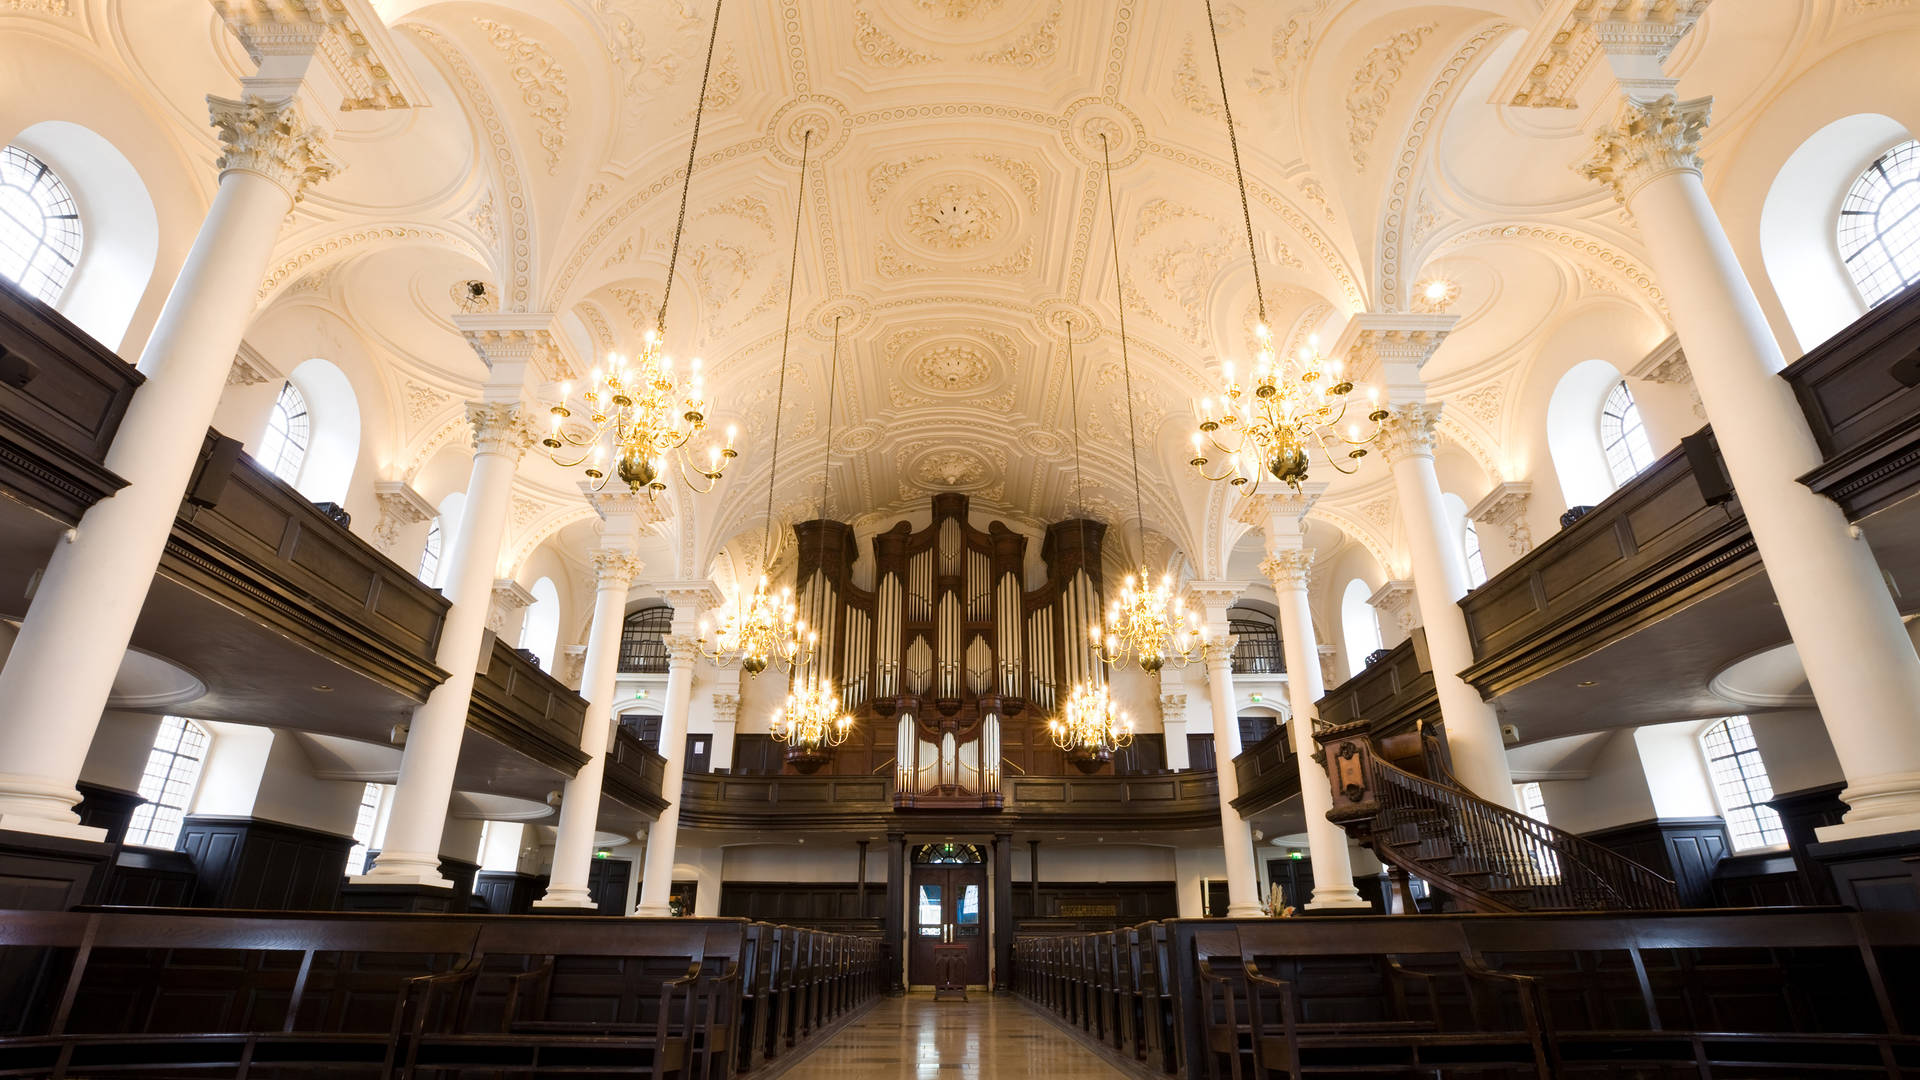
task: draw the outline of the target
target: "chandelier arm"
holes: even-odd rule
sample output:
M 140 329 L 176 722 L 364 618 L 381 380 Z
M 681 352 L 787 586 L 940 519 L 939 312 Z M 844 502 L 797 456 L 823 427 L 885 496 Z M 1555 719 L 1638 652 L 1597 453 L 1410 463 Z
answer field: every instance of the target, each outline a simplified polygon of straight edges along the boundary
M 683 186 L 659 312 L 656 321 L 656 331 L 663 339 L 665 334 L 668 305 L 686 218 L 686 214 L 708 86 L 714 57 L 721 12 L 724 0 L 716 0 L 701 83 L 689 144 L 688 160 L 683 177 Z
M 803 151 L 800 168 L 799 192 L 795 203 L 792 247 L 780 362 L 780 366 L 769 470 L 769 480 L 762 548 L 762 568 L 763 576 L 771 571 L 771 536 L 773 524 L 773 509 L 782 413 L 791 334 L 792 311 L 797 279 L 797 261 L 803 208 L 805 199 L 805 179 L 812 132 L 810 128 L 803 133 Z
M 1267 317 L 1260 277 L 1259 261 L 1246 186 L 1232 113 L 1218 36 L 1218 31 L 1210 0 L 1205 0 L 1205 7 L 1216 65 L 1216 70 L 1222 90 L 1223 113 L 1227 128 L 1243 214 L 1243 221 L 1248 243 L 1260 322 L 1265 325 Z
M 1123 366 L 1133 479 L 1136 498 L 1136 530 L 1144 564 L 1146 546 L 1144 528 L 1143 499 L 1139 470 L 1137 440 L 1125 318 L 1126 306 L 1118 240 L 1117 215 L 1111 177 L 1110 149 L 1104 132 L 1101 137 L 1103 154 L 1104 174 L 1109 213 L 1111 249 L 1114 262 L 1118 316 L 1118 327 Z

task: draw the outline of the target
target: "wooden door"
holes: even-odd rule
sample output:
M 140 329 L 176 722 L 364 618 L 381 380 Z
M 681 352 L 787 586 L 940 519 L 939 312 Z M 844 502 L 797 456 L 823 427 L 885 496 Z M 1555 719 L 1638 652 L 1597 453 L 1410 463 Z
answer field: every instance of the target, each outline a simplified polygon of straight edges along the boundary
M 967 947 L 966 977 L 968 985 L 983 985 L 987 982 L 986 873 L 984 864 L 966 865 L 915 865 L 911 878 L 909 939 L 909 983 L 923 986 L 935 984 L 934 945 L 961 945 Z

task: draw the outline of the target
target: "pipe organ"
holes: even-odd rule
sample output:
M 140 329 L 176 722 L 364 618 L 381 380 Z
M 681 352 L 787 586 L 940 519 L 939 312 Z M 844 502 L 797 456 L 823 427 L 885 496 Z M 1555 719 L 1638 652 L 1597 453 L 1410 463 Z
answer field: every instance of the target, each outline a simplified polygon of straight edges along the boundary
M 1045 578 L 1028 589 L 1024 569 L 1029 538 L 996 521 L 979 531 L 968 522 L 968 497 L 946 492 L 932 497 L 932 523 L 917 532 L 904 520 L 871 539 L 874 587 L 863 590 L 853 579 L 858 552 L 850 525 L 817 519 L 796 525 L 799 611 L 820 633 L 816 657 L 836 679 L 876 755 L 892 749 L 897 803 L 903 806 L 998 806 L 1003 769 L 1054 775 L 1066 771 L 1047 735 L 1046 720 L 1073 681 L 1105 677 L 1086 630 L 1101 612 L 1100 552 L 1106 526 L 1086 519 L 1051 524 L 1040 546 Z M 889 763 L 869 759 L 860 771 L 881 771 Z

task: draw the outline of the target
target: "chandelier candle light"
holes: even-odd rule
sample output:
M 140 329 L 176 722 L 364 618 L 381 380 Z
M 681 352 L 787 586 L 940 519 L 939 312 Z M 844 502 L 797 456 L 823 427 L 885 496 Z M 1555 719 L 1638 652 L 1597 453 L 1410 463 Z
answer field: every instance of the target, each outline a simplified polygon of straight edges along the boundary
M 787 700 L 771 722 L 772 738 L 787 743 L 786 762 L 802 774 L 813 774 L 830 761 L 832 749 L 847 740 L 855 719 L 845 708 L 832 679 L 821 670 L 822 664 L 817 660 L 809 664 L 804 675 L 796 668 Z M 819 520 L 827 520 L 834 404 L 839 350 L 840 316 L 835 316 L 828 391 L 828 409 Z M 815 590 L 817 625 L 827 626 L 825 580 Z M 824 547 L 826 533 L 823 528 L 817 532 Z
M 1193 454 L 1190 464 L 1208 481 L 1226 480 L 1250 496 L 1268 476 L 1298 492 L 1309 474 L 1311 452 L 1317 448 L 1329 466 L 1344 475 L 1355 472 L 1368 444 L 1380 436 L 1389 413 L 1379 404 L 1377 388 L 1367 389 L 1369 430 L 1350 422 L 1342 433 L 1354 384 L 1345 377 L 1340 360 L 1321 357 L 1316 336 L 1294 357 L 1275 357 L 1259 273 L 1259 261 L 1217 32 L 1209 0 L 1207 13 L 1248 244 L 1258 311 L 1256 364 L 1248 382 L 1237 382 L 1232 363 L 1223 364 L 1221 398 L 1204 398 L 1194 404 L 1199 429 L 1191 435 Z M 1227 455 L 1226 467 L 1217 473 L 1209 473 L 1209 451 Z
M 1131 745 L 1133 738 L 1130 721 L 1117 705 L 1104 685 L 1082 683 L 1075 686 L 1062 715 L 1049 720 L 1048 727 L 1053 744 L 1066 752 L 1067 760 L 1084 773 L 1094 773 L 1111 761 L 1115 751 Z
M 718 28 L 720 3 L 716 3 L 700 94 L 694 117 L 678 217 L 656 325 L 645 332 L 643 353 L 632 363 L 620 355 L 610 356 L 605 367 L 595 369 L 576 403 L 570 381 L 559 384 L 559 400 L 550 407 L 550 430 L 542 442 L 554 462 L 569 469 L 583 465 L 594 490 L 601 491 L 615 474 L 635 493 L 645 490 L 650 497 L 665 489 L 666 458 L 674 457 L 690 490 L 707 494 L 736 457 L 734 428 L 728 428 L 725 446 L 711 448 L 705 466 L 688 461 L 690 444 L 706 427 L 711 405 L 705 400 L 699 358 L 693 359 L 685 376 L 675 373 L 675 363 L 664 344 L 668 307 L 684 225 L 693 167 Z M 577 403 L 586 420 L 571 423 Z
M 1146 570 L 1144 516 L 1128 344 L 1125 321 L 1126 306 L 1109 151 L 1105 134 L 1101 136 L 1118 309 L 1118 327 L 1127 409 L 1136 511 L 1136 535 L 1143 556 L 1141 570 L 1126 577 L 1121 596 L 1109 606 L 1104 628 L 1098 624 L 1088 627 L 1094 653 L 1109 666 L 1122 667 L 1134 662 L 1147 673 L 1158 672 L 1170 660 L 1183 667 L 1210 652 L 1206 632 L 1199 619 L 1172 596 L 1172 575 L 1164 573 L 1156 582 Z
M 816 639 L 798 615 L 791 588 L 782 587 L 776 595 L 770 587 L 775 488 L 797 266 L 805 192 L 805 182 L 812 130 L 805 131 L 792 230 L 793 240 L 770 458 L 768 489 L 763 533 L 761 573 L 751 594 L 734 607 L 715 636 L 711 649 L 708 643 L 708 625 L 703 618 L 696 644 L 702 655 L 723 666 L 737 661 L 749 675 L 758 675 L 773 662 L 790 671 L 809 662 Z

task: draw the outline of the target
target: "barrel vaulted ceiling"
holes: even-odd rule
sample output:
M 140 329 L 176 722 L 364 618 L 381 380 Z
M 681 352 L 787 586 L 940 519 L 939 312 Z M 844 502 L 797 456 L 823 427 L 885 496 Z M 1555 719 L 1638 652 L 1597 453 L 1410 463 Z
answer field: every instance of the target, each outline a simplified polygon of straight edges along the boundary
M 767 479 L 802 134 L 811 130 L 776 514 L 813 514 L 825 447 L 831 326 L 841 319 L 840 385 L 833 401 L 833 512 L 845 518 L 899 512 L 938 490 L 964 490 L 1002 514 L 1037 522 L 1065 516 L 1075 505 L 1066 337 L 1075 336 L 1087 511 L 1116 524 L 1132 519 L 1127 410 L 1139 426 L 1148 529 L 1198 568 L 1219 571 L 1235 541 L 1222 498 L 1186 468 L 1191 400 L 1211 391 L 1217 361 L 1248 353 L 1255 298 L 1201 0 L 732 0 L 724 10 L 667 332 L 677 356 L 703 355 L 722 420 L 740 423 L 747 453 L 713 496 L 681 498 L 682 567 L 691 577 L 732 538 L 735 559 L 756 556 Z M 1333 338 L 1357 311 L 1446 310 L 1462 320 L 1426 372 L 1447 409 L 1446 444 L 1492 477 L 1517 478 L 1543 450 L 1516 444 L 1529 358 L 1570 320 L 1601 314 L 1649 349 L 1671 331 L 1632 223 L 1608 194 L 1573 172 L 1614 105 L 1603 63 L 1562 55 L 1550 73 L 1558 108 L 1508 106 L 1544 54 L 1528 37 L 1543 20 L 1544 0 L 1216 0 L 1271 324 L 1284 343 Z M 290 218 L 262 292 L 263 314 L 321 306 L 347 322 L 379 358 L 389 400 L 368 430 L 383 479 L 406 479 L 461 436 L 461 405 L 486 372 L 452 327 L 461 281 L 487 280 L 503 310 L 557 313 L 576 365 L 634 347 L 660 299 L 712 6 L 711 0 L 375 0 L 426 107 L 350 113 L 332 143 L 347 170 L 314 190 Z M 35 39 L 110 66 L 117 86 L 150 98 L 205 200 L 217 148 L 205 121 L 205 93 L 232 94 L 252 65 L 204 0 L 0 0 L 0 21 L 28 22 Z M 1715 141 L 1740 139 L 1746 117 L 1799 66 L 1872 28 L 1863 0 L 1721 0 L 1674 56 L 1684 93 L 1717 95 Z M 1391 564 L 1399 548 L 1386 470 L 1376 457 L 1323 500 L 1321 516 Z M 563 472 L 545 465 L 525 471 L 515 512 L 517 556 L 589 514 Z M 1133 385 L 1127 400 L 1101 163 L 1111 154 Z

